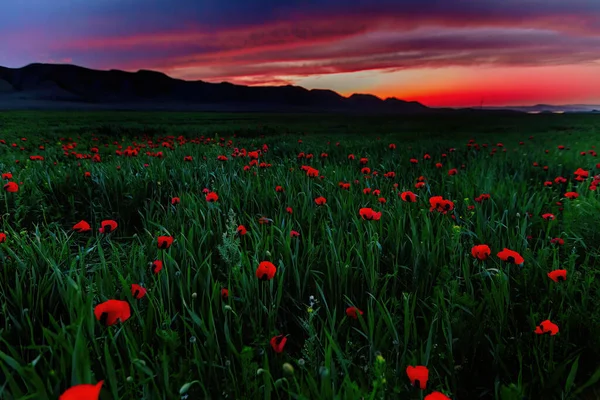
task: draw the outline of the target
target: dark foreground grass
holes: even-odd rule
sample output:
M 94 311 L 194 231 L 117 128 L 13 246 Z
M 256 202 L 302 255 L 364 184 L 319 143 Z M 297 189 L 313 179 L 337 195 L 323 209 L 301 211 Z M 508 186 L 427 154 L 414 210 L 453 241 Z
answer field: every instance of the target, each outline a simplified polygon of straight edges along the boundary
M 71 386 L 103 382 L 100 399 L 422 399 L 438 390 L 452 399 L 596 399 L 600 394 L 600 323 L 598 277 L 600 200 L 592 182 L 600 170 L 594 148 L 600 138 L 598 117 L 572 115 L 380 117 L 161 113 L 17 113 L 0 114 L 0 172 L 13 174 L 2 179 L 19 183 L 18 193 L 2 192 L 2 230 L 7 238 L 0 246 L 0 399 L 56 399 Z M 107 327 L 95 318 L 94 307 L 110 299 L 129 301 L 130 318 Z M 412 386 L 406 368 L 410 366 L 426 366 L 429 372 L 425 390 Z M 255 272 L 262 261 L 270 261 L 277 268 L 272 280 L 260 281 Z M 521 266 L 506 262 L 496 255 L 507 247 L 525 258 Z M 544 319 L 559 326 L 557 335 L 533 333 Z M 453 209 L 430 210 L 433 195 L 453 201 Z M 492 250 L 486 261 L 474 258 L 470 249 L 484 243 Z M 254 166 L 248 156 L 234 156 L 234 149 L 263 150 Z M 382 213 L 379 220 L 362 219 L 358 210 L 368 207 Z M 98 232 L 103 220 L 115 220 L 119 226 L 109 235 Z M 547 273 L 560 269 L 567 270 L 566 281 L 553 282 Z M 71 228 L 82 219 L 91 224 L 91 232 L 77 233 Z M 173 236 L 174 243 L 167 249 L 158 248 L 158 236 Z M 417 195 L 416 203 L 404 202 L 398 194 L 409 190 Z M 131 284 L 142 285 L 148 292 L 140 299 Z M 207 202 L 204 188 L 219 195 L 216 202 Z M 575 180 L 578 167 L 590 173 L 586 180 Z M 270 344 L 277 335 L 286 335 L 283 347 Z M 307 176 L 303 164 L 319 170 L 315 177 Z M 164 264 L 158 274 L 150 263 L 158 260 Z M 127 148 L 139 150 L 136 156 L 126 156 Z M 577 192 L 577 199 L 564 198 L 566 192 Z M 238 233 L 239 224 L 247 229 L 245 236 Z M 363 314 L 346 311 L 356 306 Z

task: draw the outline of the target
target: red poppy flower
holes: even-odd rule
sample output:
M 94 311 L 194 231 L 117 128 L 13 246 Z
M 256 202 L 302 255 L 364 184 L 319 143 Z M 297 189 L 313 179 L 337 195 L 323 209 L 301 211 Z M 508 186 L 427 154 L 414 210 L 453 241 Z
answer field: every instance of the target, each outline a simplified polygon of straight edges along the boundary
M 184 156 L 184 161 L 189 162 L 193 161 L 193 157 L 191 156 Z
M 89 384 L 84 384 L 76 385 L 71 387 L 61 394 L 58 400 L 98 400 L 102 386 L 104 381 L 102 380 L 95 385 Z
M 561 176 L 554 178 L 554 182 L 558 184 L 562 184 L 567 182 L 567 179 Z
M 284 192 L 284 188 L 281 186 L 276 186 L 275 191 L 278 192 Z
M 18 184 L 14 182 L 8 182 L 8 183 L 4 185 L 4 190 L 8 192 L 13 193 L 18 192 L 19 188 Z
M 178 197 L 173 197 L 171 200 L 171 204 L 174 205 L 180 204 L 180 198 Z
M 509 249 L 505 247 L 502 251 L 497 254 L 497 255 L 501 260 L 505 261 L 519 265 L 523 264 L 524 260 L 524 258 L 517 252 Z
M 7 237 L 5 233 L 0 233 L 0 243 L 4 243 L 5 242 Z
M 480 245 L 477 245 L 472 247 L 472 256 L 480 260 L 485 260 L 490 256 L 491 252 L 490 246 L 483 244 Z
M 99 232 L 107 234 L 108 233 L 115 231 L 118 226 L 117 222 L 113 220 L 105 220 L 101 222 L 101 228 L 99 228 Z
M 359 215 L 361 216 L 363 220 L 380 220 L 381 214 L 381 212 L 376 212 L 370 208 L 361 208 L 359 211 Z
M 485 200 L 491 199 L 489 194 L 481 194 L 481 195 L 475 198 L 474 200 L 479 203 L 481 203 Z
M 160 260 L 156 260 L 152 262 L 153 273 L 156 274 L 158 274 L 163 268 L 163 262 Z
M 81 221 L 74 225 L 72 229 L 77 232 L 80 233 L 91 231 L 91 227 L 90 224 L 83 220 L 81 220 Z
M 565 244 L 564 239 L 560 238 L 554 238 L 550 240 L 551 244 L 557 244 L 561 246 Z
M 559 329 L 557 325 L 553 323 L 549 320 L 545 320 L 538 325 L 535 330 L 534 333 L 539 334 L 544 334 L 548 333 L 552 336 L 556 335 L 559 331 Z
M 173 237 L 169 236 L 159 236 L 157 239 L 157 245 L 159 249 L 167 249 L 172 245 L 173 241 Z
M 589 172 L 580 168 L 578 168 L 574 173 L 575 177 L 576 175 L 576 180 L 584 180 L 584 179 L 589 177 Z
M 451 400 L 451 399 L 442 393 L 440 392 L 435 391 L 429 394 L 430 395 L 425 396 L 424 400 Z
M 326 204 L 326 198 L 321 196 L 322 197 L 319 197 L 315 199 L 315 203 L 318 205 L 322 205 Z
M 292 214 L 293 213 L 293 209 L 290 207 L 288 207 L 287 206 L 286 211 L 288 214 Z
M 404 191 L 406 192 L 402 192 L 400 195 L 401 200 L 407 202 L 416 202 L 416 194 L 410 191 Z
M 116 324 L 119 320 L 122 324 L 130 317 L 131 313 L 130 307 L 128 302 L 120 300 L 109 300 L 97 305 L 94 309 L 94 314 L 97 320 L 99 320 L 103 325 L 110 326 Z
M 388 145 L 389 149 L 393 150 L 396 149 L 396 144 L 392 143 Z
M 292 238 L 299 237 L 300 235 L 300 233 L 296 231 L 292 230 L 290 233 L 290 237 Z
M 451 176 L 455 175 L 459 172 L 458 171 L 456 168 L 452 168 L 454 169 L 450 169 L 448 172 L 448 175 Z
M 207 194 L 205 198 L 207 202 L 216 202 L 218 199 L 219 198 L 216 192 L 211 192 Z
M 566 281 L 567 275 L 567 270 L 565 269 L 558 269 L 560 270 L 555 270 L 547 274 L 550 279 L 551 279 L 555 282 Z
M 364 165 L 368 163 L 368 158 L 360 158 L 359 163 L 362 165 Z
M 9 173 L 3 173 L 2 175 L 2 179 L 4 179 L 9 180 L 13 178 L 13 177 L 12 173 L 8 172 Z
M 566 192 L 564 196 L 565 197 L 569 199 L 575 199 L 579 197 L 579 194 L 575 192 Z
M 554 220 L 555 218 L 555 216 L 553 214 L 549 213 L 544 213 L 546 214 L 542 214 L 542 218 L 545 220 Z
M 283 352 L 287 339 L 288 338 L 283 335 L 277 335 L 279 336 L 274 336 L 270 341 L 271 346 L 276 353 L 280 353 Z
M 229 295 L 229 290 L 226 288 L 222 288 L 220 293 L 221 295 L 222 300 L 225 301 L 228 299 Z
M 407 375 L 413 387 L 417 382 L 421 390 L 425 390 L 427 384 L 429 372 L 428 368 L 424 366 L 408 366 L 406 370 Z
M 236 233 L 242 236 L 247 234 L 247 230 L 245 226 L 241 225 L 239 225 L 236 230 Z
M 144 297 L 146 295 L 147 291 L 145 288 L 137 284 L 132 284 L 131 286 L 131 290 L 132 296 L 136 299 L 140 299 Z
M 442 198 L 442 196 L 432 196 L 429 201 L 431 206 L 429 211 L 433 211 L 435 210 L 443 214 L 445 214 L 450 211 L 454 210 L 454 204 L 452 201 L 448 200 Z
M 277 270 L 274 264 L 268 261 L 261 261 L 256 271 L 256 275 L 259 279 L 264 281 L 273 279 L 275 275 Z
M 309 167 L 306 171 L 306 175 L 310 177 L 317 177 L 319 176 L 319 172 L 318 170 L 311 167 Z
M 419 189 L 424 187 L 425 186 L 425 182 L 418 182 L 415 184 L 415 188 Z
M 91 173 L 88 171 L 87 170 L 84 174 L 85 179 L 86 178 L 90 178 L 91 177 Z
M 354 319 L 358 319 L 358 314 L 362 315 L 364 314 L 363 311 L 362 311 L 356 307 L 348 307 L 346 310 L 346 312 L 347 316 Z

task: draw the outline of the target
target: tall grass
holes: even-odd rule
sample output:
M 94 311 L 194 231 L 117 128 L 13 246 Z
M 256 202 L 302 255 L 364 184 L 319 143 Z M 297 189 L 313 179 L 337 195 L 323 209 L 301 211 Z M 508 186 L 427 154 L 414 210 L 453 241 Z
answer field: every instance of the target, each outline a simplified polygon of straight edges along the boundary
M 0 150 L 0 172 L 12 172 L 14 182 L 23 182 L 18 193 L 1 192 L 2 230 L 8 237 L 0 246 L 0 397 L 8 399 L 55 399 L 70 386 L 105 380 L 100 399 L 247 399 L 377 399 L 422 398 L 435 389 L 454 399 L 591 399 L 600 377 L 600 317 L 597 278 L 599 239 L 600 201 L 587 182 L 576 182 L 572 172 L 581 167 L 597 175 L 599 159 L 578 153 L 592 149 L 597 120 L 571 117 L 537 121 L 535 137 L 529 141 L 528 120 L 489 120 L 486 133 L 477 136 L 464 123 L 449 136 L 436 136 L 438 126 L 415 120 L 393 133 L 393 124 L 383 119 L 369 131 L 369 120 L 353 120 L 327 133 L 322 127 L 342 124 L 339 119 L 281 118 L 275 127 L 257 126 L 265 116 L 226 116 L 104 114 L 102 125 L 85 113 L 65 122 L 62 115 L 14 114 L 4 116 Z M 105 328 L 93 317 L 94 306 L 109 299 L 128 300 L 132 317 L 123 323 Z M 266 143 L 269 150 L 258 159 L 272 167 L 244 170 L 248 157 L 230 157 L 234 147 L 257 151 Z M 425 392 L 412 386 L 405 372 L 408 365 L 425 365 L 431 371 Z M 137 157 L 117 157 L 115 140 L 125 149 L 127 145 L 172 142 L 174 147 L 142 148 Z M 75 141 L 77 153 L 90 154 L 90 147 L 98 147 L 102 162 L 63 156 L 62 145 Z M 430 211 L 429 197 L 438 195 L 453 201 L 456 209 L 446 215 Z M 274 280 L 259 281 L 254 272 L 261 261 L 270 261 L 278 268 Z M 503 262 L 495 255 L 505 247 L 517 251 L 526 259 L 522 267 Z M 537 325 L 548 318 L 561 328 L 557 336 L 533 334 Z M 487 261 L 474 260 L 470 250 L 476 244 L 488 244 L 493 252 Z M 289 335 L 284 351 L 277 355 L 268 342 L 277 334 Z M 383 212 L 380 221 L 366 221 L 358 215 L 363 206 Z M 107 236 L 98 232 L 101 220 L 114 219 L 120 226 Z M 546 274 L 555 269 L 568 270 L 566 282 L 553 283 Z M 157 236 L 172 235 L 176 240 L 168 250 L 157 249 Z M 149 290 L 143 299 L 134 299 L 129 287 L 136 282 Z M 90 233 L 75 233 L 71 227 L 83 218 L 93 227 Z M 416 204 L 403 202 L 397 194 L 410 189 L 418 195 Z M 568 178 L 567 184 L 544 187 L 544 182 L 560 175 Z M 361 171 L 358 159 L 366 156 L 372 172 L 367 178 Z M 308 178 L 301 165 L 316 167 L 322 177 Z M 219 200 L 212 204 L 205 200 L 204 188 L 217 192 Z M 346 314 L 347 307 L 357 307 L 364 312 L 355 320 Z M 164 269 L 155 275 L 149 262 L 162 260 Z M 562 197 L 569 189 L 580 194 L 574 201 Z M 481 146 L 479 150 L 465 146 L 471 136 Z M 299 152 L 315 154 L 312 160 L 297 160 Z M 427 178 L 424 188 L 414 188 L 419 176 Z M 551 129 L 565 124 L 575 135 Z M 163 151 L 165 158 L 149 157 L 145 152 Z M 491 199 L 478 203 L 474 198 L 488 192 Z M 362 193 L 366 187 L 381 190 L 379 195 Z M 544 212 L 556 214 L 554 222 L 542 219 Z M 327 204 L 316 206 L 315 197 L 325 196 Z M 238 225 L 247 227 L 247 235 L 236 235 Z M 44 155 L 44 161 L 30 161 L 29 155 Z M 340 189 L 338 182 L 351 182 L 350 190 Z M 557 236 L 565 240 L 562 246 L 549 242 Z M 221 298 L 222 288 L 229 288 L 229 299 Z M 397 174 L 392 180 L 382 175 L 390 170 Z M 190 142 L 201 135 L 212 141 Z M 217 155 L 228 155 L 229 161 L 217 161 Z M 458 175 L 448 176 L 450 168 L 458 168 Z M 273 221 L 268 224 L 258 223 L 261 216 Z M 345 133 L 360 127 L 362 135 Z M 491 154 L 498 141 L 505 145 Z M 434 130 L 434 139 L 422 134 Z M 290 238 L 291 229 L 301 234 Z

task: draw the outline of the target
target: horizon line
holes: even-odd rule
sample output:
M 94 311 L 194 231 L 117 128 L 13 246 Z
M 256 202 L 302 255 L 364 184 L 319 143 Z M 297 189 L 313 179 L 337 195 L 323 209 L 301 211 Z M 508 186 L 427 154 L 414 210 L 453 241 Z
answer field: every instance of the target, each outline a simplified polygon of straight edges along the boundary
M 382 97 L 375 94 L 362 92 L 355 92 L 349 95 L 345 95 L 333 89 L 316 87 L 308 88 L 304 86 L 291 84 L 271 85 L 246 85 L 234 83 L 227 81 L 213 81 L 200 79 L 194 80 L 190 80 L 174 77 L 160 70 L 148 69 L 143 68 L 135 70 L 131 70 L 115 68 L 106 69 L 87 67 L 87 66 L 69 63 L 31 62 L 20 67 L 10 67 L 0 65 L 0 68 L 16 70 L 22 69 L 34 65 L 49 65 L 77 67 L 94 71 L 107 72 L 115 71 L 133 74 L 143 72 L 151 72 L 161 74 L 171 79 L 186 82 L 200 82 L 212 84 L 228 84 L 236 86 L 262 88 L 285 87 L 295 87 L 304 89 L 308 91 L 328 91 L 333 92 L 344 98 L 349 98 L 353 96 L 372 96 L 382 101 L 389 100 L 397 100 L 409 103 L 417 103 L 433 109 L 511 109 L 528 108 L 546 106 L 556 108 L 588 107 L 592 109 L 600 109 L 600 104 L 587 104 L 583 103 L 573 104 L 551 104 L 543 103 L 512 105 L 502 105 L 486 106 L 482 103 L 464 106 L 429 106 L 418 100 L 405 100 L 400 97 L 395 96 L 387 97 Z

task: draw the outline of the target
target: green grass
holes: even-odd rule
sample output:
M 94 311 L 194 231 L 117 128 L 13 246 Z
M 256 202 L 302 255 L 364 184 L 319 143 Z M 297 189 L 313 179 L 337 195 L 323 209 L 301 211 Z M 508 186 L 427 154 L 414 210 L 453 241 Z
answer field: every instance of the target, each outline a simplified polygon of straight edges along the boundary
M 16 112 L 0 114 L 0 172 L 11 172 L 20 189 L 17 193 L 0 192 L 1 230 L 8 237 L 0 247 L 0 399 L 55 399 L 71 386 L 105 380 L 100 399 L 312 399 L 422 399 L 436 389 L 454 399 L 597 399 L 600 395 L 600 322 L 598 278 L 600 199 L 589 187 L 600 159 L 583 153 L 598 143 L 598 116 L 566 115 L 398 117 L 302 115 L 155 113 L 66 113 Z M 132 317 L 108 328 L 94 318 L 94 306 L 110 299 L 128 300 Z M 269 150 L 258 159 L 272 167 L 244 169 L 249 157 L 231 157 L 234 147 L 258 151 L 266 143 Z M 426 365 L 430 372 L 426 391 L 411 386 L 405 370 L 409 366 Z M 438 195 L 453 201 L 455 209 L 446 215 L 429 211 L 429 198 Z M 141 149 L 137 157 L 116 156 L 117 145 L 147 144 L 150 139 L 160 147 Z M 270 261 L 278 268 L 274 279 L 263 283 L 254 275 L 260 261 Z M 74 152 L 86 155 L 97 146 L 102 162 L 64 156 L 62 146 L 75 141 Z M 495 255 L 506 247 L 520 253 L 525 259 L 522 267 L 503 262 Z M 556 336 L 533 334 L 537 325 L 548 318 L 561 329 Z M 474 260 L 470 250 L 476 244 L 488 244 L 493 252 L 487 261 Z M 289 335 L 283 353 L 275 353 L 268 342 L 277 334 Z M 367 206 L 383 213 L 379 221 L 361 220 L 359 209 Z M 98 232 L 101 220 L 117 220 L 119 228 L 108 236 Z M 566 282 L 553 283 L 546 274 L 555 269 L 568 270 Z M 157 236 L 172 235 L 175 241 L 168 250 L 157 249 Z M 397 194 L 409 189 L 418 195 L 417 203 L 404 203 Z M 134 299 L 130 287 L 136 282 L 149 291 L 143 299 Z M 90 223 L 92 232 L 76 233 L 71 227 L 82 219 Z M 575 182 L 573 172 L 580 167 L 591 172 L 586 182 Z M 356 320 L 345 315 L 347 307 L 356 306 L 365 313 Z M 365 179 L 358 162 L 365 156 L 372 174 Z M 307 177 L 301 165 L 315 167 L 323 177 Z M 218 202 L 205 201 L 204 187 L 218 193 Z M 149 263 L 161 259 L 165 267 L 155 276 Z M 558 176 L 567 177 L 567 184 L 543 186 Z M 567 190 L 580 193 L 575 201 L 562 198 Z M 297 160 L 299 152 L 315 154 L 313 160 Z M 473 199 L 486 192 L 491 198 L 479 204 Z M 414 188 L 419 176 L 427 178 L 424 188 Z M 236 236 L 237 225 L 244 225 L 249 233 Z M 479 151 L 466 146 L 470 138 L 481 146 Z M 380 190 L 379 196 L 362 192 L 366 187 Z M 323 195 L 327 204 L 318 207 L 313 200 Z M 542 219 L 544 212 L 557 215 L 553 222 Z M 562 247 L 549 243 L 552 238 L 564 238 Z M 221 288 L 229 288 L 229 299 L 221 299 Z M 146 152 L 163 152 L 164 158 L 146 156 Z M 30 155 L 43 155 L 44 161 L 29 161 Z M 350 182 L 350 190 L 340 189 L 338 182 Z M 272 224 L 259 224 L 260 216 L 272 219 Z M 300 238 L 290 238 L 291 229 L 300 233 Z M 458 175 L 448 176 L 450 168 L 458 168 Z M 182 203 L 172 206 L 172 197 L 179 197 Z M 202 136 L 213 141 L 189 141 Z M 382 176 L 394 170 L 395 179 Z M 505 145 L 491 153 L 498 141 Z

